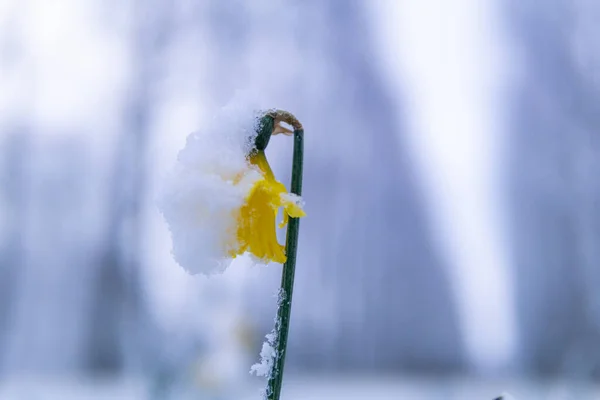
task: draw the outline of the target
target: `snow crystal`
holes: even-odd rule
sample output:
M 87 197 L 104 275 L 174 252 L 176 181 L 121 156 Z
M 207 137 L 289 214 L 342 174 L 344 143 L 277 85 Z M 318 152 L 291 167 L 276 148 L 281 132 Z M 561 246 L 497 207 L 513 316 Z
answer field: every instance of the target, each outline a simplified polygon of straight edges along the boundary
M 245 157 L 253 144 L 257 129 L 258 113 L 246 103 L 234 102 L 221 110 L 202 130 L 189 135 L 184 148 L 179 152 L 176 164 L 162 184 L 157 204 L 166 221 L 171 233 L 173 244 L 172 253 L 176 261 L 189 273 L 210 275 L 223 272 L 231 262 L 228 253 L 235 244 L 236 221 L 235 212 L 243 205 L 246 194 L 260 175 L 257 171 L 249 168 Z M 233 180 L 240 177 L 241 181 L 235 184 Z
M 257 363 L 251 366 L 250 373 L 254 373 L 258 376 L 270 377 L 273 368 L 277 353 L 275 349 L 277 335 L 275 330 L 270 333 L 266 335 L 266 340 L 263 344 L 260 354 L 260 363 Z
M 279 196 L 281 196 L 282 200 L 291 202 L 302 208 L 304 207 L 305 203 L 302 197 L 292 193 L 283 193 Z
M 277 359 L 278 355 L 276 348 L 278 340 L 281 322 L 277 316 L 275 319 L 275 325 L 272 331 L 265 336 L 266 340 L 263 344 L 260 354 L 260 362 L 251 366 L 250 373 L 254 373 L 258 376 L 263 376 L 269 379 L 272 377 L 275 366 L 275 360 Z M 282 305 L 286 298 L 285 291 L 281 288 L 277 293 L 277 303 L 278 309 Z

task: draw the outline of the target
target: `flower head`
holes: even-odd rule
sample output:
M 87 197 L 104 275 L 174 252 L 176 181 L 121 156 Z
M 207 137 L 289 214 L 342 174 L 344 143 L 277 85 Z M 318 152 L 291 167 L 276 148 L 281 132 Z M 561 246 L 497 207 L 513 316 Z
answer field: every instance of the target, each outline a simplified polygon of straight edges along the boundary
M 283 208 L 284 219 L 280 227 L 284 226 L 289 217 L 298 218 L 305 215 L 300 197 L 288 193 L 285 186 L 276 179 L 268 163 L 262 146 L 257 146 L 257 132 L 261 126 L 257 114 L 240 108 L 232 108 L 223 111 L 206 130 L 189 135 L 184 149 L 180 152 L 175 170 L 167 178 L 158 204 L 172 234 L 174 259 L 191 274 L 203 273 L 208 275 L 224 271 L 233 258 L 248 252 L 263 263 L 274 262 L 282 263 L 286 261 L 285 248 L 277 241 L 275 220 L 279 209 Z M 281 126 L 275 119 L 270 134 L 291 134 L 291 131 Z
M 234 257 L 247 251 L 260 260 L 282 263 L 286 261 L 284 247 L 278 243 L 276 236 L 275 219 L 280 207 L 284 208 L 284 220 L 280 226 L 285 226 L 289 217 L 299 218 L 306 215 L 302 208 L 300 199 L 288 193 L 284 185 L 277 181 L 267 161 L 264 151 L 255 150 L 249 157 L 249 162 L 260 172 L 261 176 L 254 184 L 248 193 L 244 204 L 237 215 L 237 232 L 235 240 L 239 246 L 230 253 Z

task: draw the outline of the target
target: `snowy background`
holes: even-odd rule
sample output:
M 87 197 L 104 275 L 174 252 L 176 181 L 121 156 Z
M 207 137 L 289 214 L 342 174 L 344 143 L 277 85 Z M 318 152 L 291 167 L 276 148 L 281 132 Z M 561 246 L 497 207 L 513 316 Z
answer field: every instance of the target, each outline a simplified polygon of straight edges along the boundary
M 290 341 L 283 392 L 284 400 L 357 399 L 490 400 L 506 391 L 520 400 L 600 399 L 600 27 L 600 3 L 595 0 L 370 0 L 54 0 L 0 0 L 0 400 L 141 399 L 256 399 L 264 382 L 248 373 L 273 322 L 280 266 L 254 267 L 241 258 L 224 275 L 211 278 L 191 277 L 171 259 L 169 232 L 155 204 L 158 185 L 187 137 L 239 94 L 249 95 L 261 105 L 291 110 L 305 125 L 305 197 L 308 216 L 302 221 Z M 276 136 L 267 153 L 277 176 L 289 182 L 292 140 Z

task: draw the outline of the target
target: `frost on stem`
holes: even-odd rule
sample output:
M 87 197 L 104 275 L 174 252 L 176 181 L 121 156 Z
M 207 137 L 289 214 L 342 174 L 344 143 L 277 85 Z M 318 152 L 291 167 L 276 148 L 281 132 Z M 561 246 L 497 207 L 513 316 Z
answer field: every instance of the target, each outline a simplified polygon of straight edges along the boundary
M 272 371 L 274 364 L 275 359 L 277 355 L 276 346 L 277 336 L 277 322 L 276 324 L 276 328 L 265 336 L 266 340 L 263 344 L 260 354 L 260 362 L 255 364 L 251 366 L 250 372 L 254 373 L 258 376 L 270 377 L 272 375 Z
M 275 372 L 276 359 L 280 356 L 277 351 L 277 347 L 280 333 L 281 325 L 280 318 L 276 317 L 274 321 L 274 327 L 272 331 L 265 336 L 266 340 L 263 344 L 260 354 L 260 362 L 251 366 L 250 373 L 254 373 L 258 376 L 263 376 L 270 380 L 274 376 Z M 277 308 L 281 307 L 286 298 L 285 290 L 280 289 L 277 294 Z M 265 399 L 269 393 L 263 393 Z

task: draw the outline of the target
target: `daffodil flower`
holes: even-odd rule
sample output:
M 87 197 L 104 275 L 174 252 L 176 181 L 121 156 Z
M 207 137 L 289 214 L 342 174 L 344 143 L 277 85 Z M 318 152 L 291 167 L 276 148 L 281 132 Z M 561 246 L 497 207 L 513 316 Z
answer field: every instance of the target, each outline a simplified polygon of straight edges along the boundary
M 281 125 L 281 119 L 274 117 L 268 119 L 268 127 L 261 123 L 265 118 L 265 114 L 260 115 L 232 109 L 223 111 L 203 132 L 195 133 L 189 136 L 185 148 L 179 153 L 177 166 L 166 182 L 159 205 L 172 234 L 174 259 L 191 274 L 202 273 L 208 275 L 223 272 L 234 258 L 247 253 L 263 263 L 274 262 L 283 264 L 286 260 L 285 247 L 278 242 L 276 232 L 276 220 L 279 210 L 283 209 L 283 221 L 279 227 L 284 227 L 290 217 L 297 218 L 305 216 L 302 206 L 302 199 L 288 192 L 284 184 L 278 181 L 269 165 L 264 150 L 272 135 L 290 136 L 293 132 Z
M 289 193 L 281 182 L 277 181 L 270 167 L 263 150 L 254 149 L 248 157 L 249 165 L 261 174 L 261 178 L 256 181 L 248 193 L 244 204 L 237 215 L 237 231 L 236 240 L 239 247 L 230 253 L 233 257 L 248 252 L 260 260 L 280 263 L 284 263 L 286 259 L 284 246 L 277 242 L 275 220 L 279 209 L 283 207 L 284 220 L 278 227 L 283 228 L 287 223 L 289 217 L 300 218 L 306 215 L 301 206 L 301 201 L 299 197 Z M 279 132 L 274 130 L 274 134 Z
M 299 218 L 306 215 L 302 208 L 302 198 L 303 140 L 304 130 L 298 120 L 286 111 L 272 110 L 260 116 L 249 116 L 234 107 L 228 107 L 203 132 L 189 135 L 185 148 L 179 154 L 176 168 L 166 181 L 159 204 L 172 235 L 174 259 L 191 274 L 202 273 L 208 275 L 224 271 L 234 257 L 248 253 L 265 263 L 274 262 L 283 263 L 281 288 L 278 294 L 278 308 L 275 327 L 261 351 L 261 362 L 251 369 L 268 377 L 266 395 L 269 400 L 279 400 L 288 337 L 299 229 Z M 267 161 L 265 150 L 272 135 L 294 136 L 291 189 L 295 194 L 289 193 L 284 185 L 277 180 Z M 280 209 L 284 209 L 282 227 L 289 223 L 286 248 L 277 241 L 275 220 Z M 282 126 L 282 120 L 294 127 L 294 132 Z

